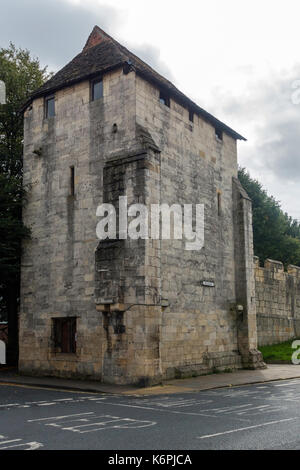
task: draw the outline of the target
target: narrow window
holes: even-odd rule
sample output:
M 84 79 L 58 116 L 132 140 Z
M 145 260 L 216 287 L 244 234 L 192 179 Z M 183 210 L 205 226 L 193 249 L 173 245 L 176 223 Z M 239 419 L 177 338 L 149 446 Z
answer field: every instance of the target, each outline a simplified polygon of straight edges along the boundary
M 219 192 L 217 192 L 217 200 L 218 212 L 218 216 L 222 215 L 221 214 L 221 193 Z
M 160 90 L 160 95 L 159 99 L 160 103 L 164 104 L 165 106 L 170 107 L 170 100 L 169 96 L 168 96 L 164 93 L 161 91 Z
M 223 140 L 223 133 L 221 129 L 219 128 L 215 128 L 215 133 L 216 137 L 220 140 Z
M 194 122 L 194 115 L 193 111 L 189 110 L 189 120 L 190 122 Z
M 103 83 L 102 79 L 96 79 L 98 80 L 93 80 L 91 83 L 91 100 L 94 101 L 100 99 L 102 96 L 103 98 Z
M 70 169 L 70 195 L 73 196 L 75 195 L 75 171 L 74 166 L 71 166 Z
M 46 118 L 54 117 L 55 115 L 55 97 L 53 96 L 49 97 L 48 96 L 45 100 L 45 114 Z
M 76 317 L 66 317 L 64 318 L 57 318 L 53 319 L 53 335 L 55 352 L 60 353 L 76 353 Z

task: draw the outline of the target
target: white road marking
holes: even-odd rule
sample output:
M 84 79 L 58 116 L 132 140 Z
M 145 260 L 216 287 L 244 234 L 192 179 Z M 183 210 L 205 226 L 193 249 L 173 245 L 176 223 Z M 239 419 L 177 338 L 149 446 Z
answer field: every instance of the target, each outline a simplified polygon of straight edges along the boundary
M 39 418 L 40 419 L 27 420 L 27 422 L 35 422 L 49 420 L 58 420 L 70 417 L 79 416 L 95 414 L 92 412 L 87 412 L 85 413 L 81 413 L 77 414 L 67 415 L 53 417 Z
M 56 399 L 53 401 L 57 402 L 72 401 L 73 401 L 73 398 L 65 398 L 63 399 Z
M 298 381 L 289 381 L 291 382 L 280 384 L 274 384 L 275 387 L 282 387 L 294 385 L 298 384 L 298 386 L 300 382 Z
M 280 390 L 281 393 L 275 394 L 274 393 L 267 397 L 265 398 L 270 399 L 280 399 L 280 400 L 288 398 L 294 398 L 298 399 L 300 396 L 299 392 L 295 390 L 288 390 L 284 389 L 286 390 Z
M 238 414 L 241 414 L 246 413 L 253 410 L 269 408 L 271 407 L 272 409 L 272 405 L 261 405 L 257 406 L 254 406 L 241 411 L 238 411 Z M 276 407 L 275 407 L 276 409 L 278 408 Z
M 50 403 L 41 403 L 37 405 L 39 406 L 48 406 L 57 404 L 53 402 L 52 402 L 48 402 Z
M 296 418 L 291 418 L 265 423 L 260 424 L 231 430 L 213 434 L 201 436 L 197 437 L 200 439 L 204 439 L 218 436 L 242 431 L 256 428 L 284 422 L 286 422 L 298 419 L 300 418 L 294 417 Z
M 114 424 L 109 426 L 103 425 L 102 427 L 88 430 L 84 431 L 73 430 L 74 432 L 85 433 L 95 432 L 110 429 L 138 429 L 153 426 L 157 423 L 155 422 L 145 422 L 146 424 L 135 423 L 121 424 Z M 116 421 L 117 422 L 122 422 L 122 421 L 123 420 Z M 64 428 L 62 429 L 66 429 L 68 428 Z M 124 419 L 123 421 L 127 420 Z
M 282 412 L 288 408 L 285 406 L 280 405 L 278 406 L 272 406 L 268 407 L 268 405 L 264 405 L 266 406 L 263 406 L 251 409 L 249 415 L 252 416 L 260 415 L 268 413 Z M 240 415 L 247 414 L 248 410 L 243 411 L 245 412 L 239 412 L 238 415 Z M 256 410 L 254 409 L 258 409 L 257 410 L 256 412 L 252 412 Z
M 14 404 L 11 403 L 10 404 L 6 404 L 0 405 L 0 407 L 6 407 L 17 406 L 20 404 L 16 403 L 12 403 Z
M 226 398 L 247 397 L 252 396 L 250 397 L 254 399 L 261 398 L 261 392 L 257 391 L 259 390 L 251 391 L 245 391 L 233 390 L 232 392 L 221 394 L 219 395 Z M 270 394 L 272 392 L 270 391 L 263 391 L 264 395 L 266 394 Z
M 11 448 L 21 447 L 30 446 L 28 449 L 23 449 L 26 450 L 35 450 L 39 448 L 43 447 L 43 444 L 42 444 L 38 442 L 31 442 L 27 443 L 23 443 L 10 446 L 8 446 L 1 448 L 0 446 L 0 450 L 5 450 Z M 11 442 L 13 442 L 12 440 Z
M 120 403 L 104 402 L 105 405 L 121 406 L 125 407 L 134 408 L 140 409 L 157 411 L 161 412 L 165 412 L 175 414 L 179 414 L 193 416 L 202 416 L 214 418 L 218 418 L 218 416 L 211 415 L 203 413 L 178 411 L 174 410 L 171 410 L 167 408 L 163 408 L 144 406 L 132 405 Z
M 105 421 L 98 421 L 91 423 L 69 427 L 65 427 L 61 429 L 66 430 L 83 433 L 86 432 L 94 431 L 94 429 L 85 431 L 85 430 L 80 431 L 83 428 L 95 426 L 100 426 L 102 427 L 95 430 L 105 429 L 103 427 L 107 428 L 107 426 L 106 425 L 110 423 L 114 423 L 127 420 L 127 418 L 123 418 L 117 419 L 115 416 L 114 418 L 109 420 L 109 419 Z M 105 418 L 109 418 L 107 417 L 102 417 Z
M 42 406 L 48 406 L 56 404 L 58 404 L 66 402 L 75 403 L 82 402 L 86 400 L 93 401 L 100 403 L 100 401 L 106 400 L 107 397 L 99 397 L 88 396 L 86 397 L 56 399 L 50 402 L 48 401 L 42 400 L 44 401 L 39 401 L 25 402 L 25 404 L 18 403 L 14 403 L 2 404 L 0 406 L 1 408 L 14 407 L 23 407 L 21 408 L 29 407 L 33 405 Z
M 67 431 L 77 432 L 82 434 L 85 433 L 95 432 L 110 429 L 119 429 L 138 428 L 142 428 L 156 425 L 157 423 L 153 421 L 133 419 L 129 418 L 124 418 L 116 416 L 106 415 L 101 415 L 99 416 L 91 416 L 87 419 L 68 419 L 54 423 L 48 423 L 45 425 L 55 427 Z M 70 426 L 72 422 L 77 424 Z M 78 424 L 78 422 L 83 423 L 85 424 Z
M 15 440 L 2 441 L 0 442 L 0 446 L 2 446 L 4 444 L 6 444 L 14 442 L 18 442 L 22 440 L 23 439 L 13 439 Z M 0 448 L 1 450 L 1 447 Z
M 24 402 L 29 405 L 32 404 L 36 404 L 49 403 L 47 401 L 43 400 L 44 401 L 40 401 L 28 402 Z
M 98 397 L 96 398 L 89 398 L 89 401 L 93 401 L 104 400 L 107 398 L 105 397 Z
M 78 423 L 78 422 L 83 423 L 81 422 L 87 423 L 88 421 L 88 419 L 74 419 L 70 420 L 62 421 L 58 421 L 55 423 L 45 423 L 46 426 L 50 426 L 60 428 L 62 428 L 62 425 L 65 423 L 69 423 L 73 422 Z
M 209 409 L 204 410 L 206 411 L 214 411 L 217 413 L 228 413 L 238 411 L 242 408 L 246 408 L 253 405 L 252 404 L 252 403 L 248 404 L 240 405 L 229 406 L 221 408 L 217 408 L 209 410 Z
M 167 398 L 162 399 L 158 400 L 160 401 L 152 399 L 146 400 L 139 399 L 141 400 L 135 400 L 134 403 L 138 405 L 143 404 L 164 407 L 164 408 L 175 407 L 179 408 L 186 407 L 208 404 L 214 402 L 211 400 L 206 400 L 188 399 L 184 399 L 184 398 L 174 401 L 170 400 L 167 396 Z

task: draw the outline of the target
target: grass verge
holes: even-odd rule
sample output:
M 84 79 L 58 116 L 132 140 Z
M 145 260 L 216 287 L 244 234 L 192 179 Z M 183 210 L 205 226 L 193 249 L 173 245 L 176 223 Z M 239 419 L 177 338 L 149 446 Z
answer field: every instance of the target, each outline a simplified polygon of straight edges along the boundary
M 261 352 L 266 363 L 287 363 L 292 364 L 292 354 L 296 351 L 292 347 L 292 343 L 297 339 L 293 339 L 279 344 L 263 346 L 261 346 L 258 348 Z

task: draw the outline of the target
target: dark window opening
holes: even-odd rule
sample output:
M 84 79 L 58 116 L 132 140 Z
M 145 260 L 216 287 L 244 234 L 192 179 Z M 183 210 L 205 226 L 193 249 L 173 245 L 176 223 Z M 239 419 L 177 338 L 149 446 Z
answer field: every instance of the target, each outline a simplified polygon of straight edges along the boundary
M 98 79 L 91 82 L 91 100 L 94 101 L 99 99 L 103 97 L 103 83 L 102 79 Z
M 161 92 L 160 91 L 160 95 L 159 99 L 160 103 L 164 104 L 165 106 L 170 107 L 170 100 L 169 95 L 168 97 L 165 93 Z
M 217 194 L 217 198 L 218 212 L 218 216 L 222 215 L 221 214 L 221 194 L 219 191 Z
M 55 100 L 54 96 L 52 96 L 45 99 L 45 114 L 46 118 L 54 117 L 55 115 Z
M 190 110 L 189 113 L 189 120 L 190 122 L 194 122 L 194 115 L 193 111 Z
M 74 196 L 75 194 L 75 171 L 74 166 L 71 166 L 70 169 L 70 192 L 71 196 Z
M 216 137 L 220 140 L 223 140 L 223 131 L 219 128 L 215 128 L 215 133 Z
M 63 318 L 57 318 L 53 319 L 53 332 L 54 346 L 55 352 L 60 353 L 76 353 L 76 317 L 65 317 Z

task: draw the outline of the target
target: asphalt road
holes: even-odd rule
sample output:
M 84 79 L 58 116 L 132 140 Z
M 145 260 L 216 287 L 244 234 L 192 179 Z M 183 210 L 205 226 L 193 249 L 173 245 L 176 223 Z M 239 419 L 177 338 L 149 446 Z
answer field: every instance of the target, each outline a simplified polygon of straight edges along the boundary
M 300 379 L 255 385 L 227 388 L 201 392 L 154 396 L 121 396 L 105 394 L 93 394 L 16 386 L 0 385 L 0 450 L 37 449 L 63 449 L 70 450 L 101 449 L 128 450 L 235 449 L 300 449 Z

